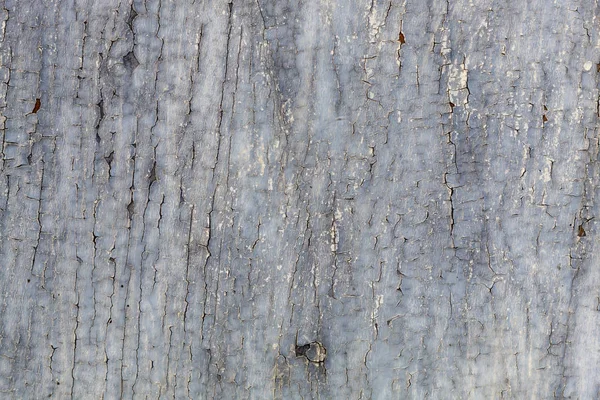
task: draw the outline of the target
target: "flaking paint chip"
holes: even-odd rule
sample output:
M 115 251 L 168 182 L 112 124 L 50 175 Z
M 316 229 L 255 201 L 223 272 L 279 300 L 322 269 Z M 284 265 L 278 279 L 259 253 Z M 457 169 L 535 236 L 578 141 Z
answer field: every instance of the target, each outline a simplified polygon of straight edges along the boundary
M 33 114 L 37 113 L 39 110 L 41 106 L 41 100 L 38 98 L 37 97 L 33 110 L 30 112 Z
M 404 35 L 400 30 L 398 40 L 401 43 L 399 44 L 404 44 L 405 42 L 405 37 Z

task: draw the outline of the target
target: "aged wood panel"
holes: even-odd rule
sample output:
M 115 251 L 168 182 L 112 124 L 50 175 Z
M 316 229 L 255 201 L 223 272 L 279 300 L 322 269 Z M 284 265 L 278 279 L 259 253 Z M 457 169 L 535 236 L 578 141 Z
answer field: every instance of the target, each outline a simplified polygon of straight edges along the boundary
M 0 191 L 0 386 L 1 398 L 189 398 L 193 399 L 296 398 L 348 399 L 433 398 L 600 398 L 600 272 L 597 245 L 598 140 L 599 9 L 597 1 L 289 0 L 101 0 L 0 0 L 0 133 L 2 140 Z

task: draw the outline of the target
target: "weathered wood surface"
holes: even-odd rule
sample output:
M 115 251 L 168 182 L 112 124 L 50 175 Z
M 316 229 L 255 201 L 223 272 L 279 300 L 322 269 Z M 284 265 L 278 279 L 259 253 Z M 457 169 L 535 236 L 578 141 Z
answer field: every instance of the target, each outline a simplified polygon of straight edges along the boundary
M 0 0 L 0 133 L 2 140 L 0 191 L 0 393 L 2 398 L 162 398 L 221 399 L 266 398 L 379 399 L 402 398 L 598 398 L 600 394 L 600 267 L 597 244 L 599 26 L 597 1 L 289 0 L 186 0 L 168 1 Z

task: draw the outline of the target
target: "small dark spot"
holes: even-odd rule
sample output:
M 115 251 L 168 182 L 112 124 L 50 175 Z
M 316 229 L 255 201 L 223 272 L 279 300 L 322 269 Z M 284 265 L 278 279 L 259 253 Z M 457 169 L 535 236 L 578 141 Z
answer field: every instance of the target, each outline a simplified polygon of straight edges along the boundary
M 582 237 L 586 236 L 586 233 L 582 225 L 579 225 L 578 230 L 578 237 Z
M 128 308 L 131 306 L 129 305 L 125 306 Z
M 399 44 L 404 44 L 405 42 L 405 37 L 402 31 L 400 31 L 399 34 L 398 41 L 401 43 Z
M 32 281 L 29 279 L 27 279 L 27 282 L 30 283 Z
M 543 122 L 547 122 L 548 120 L 548 119 L 544 113 L 543 118 Z
M 152 168 L 150 172 L 149 179 L 149 185 L 150 185 L 157 180 L 156 169 L 156 161 L 154 161 L 153 164 Z
M 220 382 L 222 380 L 222 376 L 219 374 L 217 374 L 217 380 Z
M 319 342 L 315 341 L 301 346 L 296 346 L 295 351 L 297 357 L 303 356 L 309 361 L 313 363 L 320 364 L 325 361 L 327 352 L 325 347 Z
M 110 151 L 112 152 L 107 156 L 104 157 L 105 160 L 108 165 L 108 174 L 109 178 L 110 178 L 112 171 L 112 163 L 114 159 L 114 151 Z
M 301 346 L 296 346 L 295 349 L 296 357 L 303 356 L 305 356 L 306 352 L 309 350 L 310 346 L 310 344 L 306 344 Z
M 600 63 L 598 63 L 597 66 L 597 72 L 600 72 Z
M 127 207 L 129 218 L 131 220 L 134 213 L 134 202 L 135 201 L 131 200 Z
M 99 109 L 99 119 L 96 129 L 98 129 L 100 122 L 104 117 L 105 115 L 103 101 L 102 99 L 100 102 L 96 104 Z
M 58 381 L 55 383 L 58 385 L 60 385 L 60 382 Z
M 547 109 L 546 105 L 543 105 L 543 107 L 544 111 L 548 111 L 548 107 Z
M 108 323 L 109 324 L 113 323 L 112 322 L 112 318 L 109 318 Z
M 122 288 L 125 286 L 122 284 L 119 286 Z
M 139 62 L 136 57 L 133 51 L 128 52 L 123 58 L 123 63 L 126 69 L 130 71 L 132 71 L 139 66 Z
M 112 162 L 114 158 L 114 151 L 112 151 L 109 155 L 104 157 L 105 159 L 110 168 Z
M 452 102 L 449 102 L 449 104 L 451 108 L 452 112 L 453 110 L 453 109 L 455 106 L 456 105 Z

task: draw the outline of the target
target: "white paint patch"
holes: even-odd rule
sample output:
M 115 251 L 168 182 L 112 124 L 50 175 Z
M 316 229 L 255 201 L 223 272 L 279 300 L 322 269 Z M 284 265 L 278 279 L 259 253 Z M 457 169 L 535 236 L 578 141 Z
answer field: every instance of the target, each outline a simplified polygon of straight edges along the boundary
M 335 213 L 334 213 L 336 221 L 341 221 L 343 219 L 343 215 L 339 208 L 336 208 Z
M 381 306 L 383 303 L 384 298 L 383 295 L 377 295 L 375 298 L 375 307 L 371 314 L 371 317 L 373 321 L 376 321 L 379 315 L 379 310 Z
M 448 83 L 448 89 L 449 97 L 450 101 L 454 104 L 466 104 L 468 91 L 465 89 L 467 88 L 468 70 L 462 65 L 451 65 Z
M 330 232 L 331 244 L 330 246 L 331 252 L 336 253 L 338 249 L 338 244 L 339 240 L 337 232 L 337 225 L 335 221 L 334 221 L 331 227 Z
M 542 172 L 541 174 L 541 178 L 544 183 L 551 181 L 550 170 L 547 166 Z
M 589 60 L 584 63 L 583 68 L 586 71 L 590 71 L 593 65 L 593 63 Z
M 265 171 L 266 165 L 264 157 L 265 152 L 265 148 L 264 147 L 261 142 L 261 144 L 257 152 L 257 162 L 259 163 L 260 167 L 260 175 L 263 176 Z

